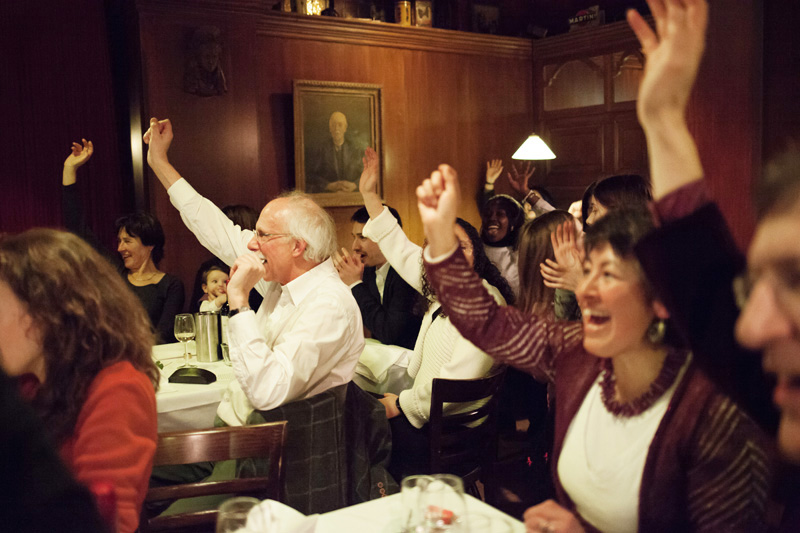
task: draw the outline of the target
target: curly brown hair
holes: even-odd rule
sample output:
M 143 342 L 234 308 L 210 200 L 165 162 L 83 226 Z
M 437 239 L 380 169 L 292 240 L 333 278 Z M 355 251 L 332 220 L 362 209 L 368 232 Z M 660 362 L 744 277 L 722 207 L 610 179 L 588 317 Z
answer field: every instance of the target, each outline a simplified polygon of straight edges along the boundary
M 111 264 L 81 239 L 73 234 L 51 229 L 33 229 L 20 234 L 0 238 L 0 278 L 26 306 L 29 314 L 40 329 L 46 377 L 32 402 L 55 442 L 61 444 L 71 436 L 93 380 L 101 370 L 117 362 L 128 361 L 137 369 L 148 376 L 157 391 L 160 374 L 151 356 L 154 339 L 148 316 L 136 297 L 126 286 Z

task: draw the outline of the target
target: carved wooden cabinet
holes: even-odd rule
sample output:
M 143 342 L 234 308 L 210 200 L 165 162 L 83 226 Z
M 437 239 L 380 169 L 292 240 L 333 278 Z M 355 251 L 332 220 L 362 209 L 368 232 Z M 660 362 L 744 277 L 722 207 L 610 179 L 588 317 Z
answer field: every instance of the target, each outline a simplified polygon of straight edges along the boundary
M 533 58 L 535 127 L 558 157 L 539 169 L 542 173 L 537 181 L 553 192 L 560 207 L 580 198 L 586 186 L 599 177 L 621 173 L 637 173 L 646 175 L 648 170 L 645 139 L 636 117 L 635 102 L 644 62 L 637 40 L 625 22 L 534 41 Z

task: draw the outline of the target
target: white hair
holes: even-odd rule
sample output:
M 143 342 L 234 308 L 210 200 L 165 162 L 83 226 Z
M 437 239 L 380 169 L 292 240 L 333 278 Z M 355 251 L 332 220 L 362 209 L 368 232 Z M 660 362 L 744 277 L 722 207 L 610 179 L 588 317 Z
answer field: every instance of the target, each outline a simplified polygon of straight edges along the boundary
M 278 196 L 288 200 L 287 212 L 283 219 L 283 231 L 295 238 L 303 241 L 307 244 L 303 254 L 304 259 L 311 262 L 320 263 L 332 256 L 338 247 L 335 223 L 329 213 L 311 199 L 309 195 L 299 191 L 289 191 Z

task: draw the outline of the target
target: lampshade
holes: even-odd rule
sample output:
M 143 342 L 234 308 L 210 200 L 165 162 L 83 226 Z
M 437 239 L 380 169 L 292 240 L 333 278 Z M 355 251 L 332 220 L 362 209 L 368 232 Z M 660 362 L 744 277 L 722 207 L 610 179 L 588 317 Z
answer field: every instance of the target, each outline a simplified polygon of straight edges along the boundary
M 512 159 L 523 160 L 548 160 L 556 158 L 556 156 L 543 140 L 537 134 L 531 134 L 517 150 L 512 156 Z

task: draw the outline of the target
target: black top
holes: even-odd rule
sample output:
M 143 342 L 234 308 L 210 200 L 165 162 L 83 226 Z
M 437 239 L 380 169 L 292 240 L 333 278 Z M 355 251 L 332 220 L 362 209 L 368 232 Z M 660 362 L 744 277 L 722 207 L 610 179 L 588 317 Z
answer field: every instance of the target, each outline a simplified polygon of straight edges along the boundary
M 182 311 L 184 300 L 184 288 L 182 282 L 176 277 L 166 273 L 158 283 L 141 286 L 131 284 L 125 272 L 124 279 L 126 284 L 140 300 L 147 313 L 156 332 L 157 337 L 156 344 L 176 342 L 174 335 L 174 317 Z
M 363 277 L 363 282 L 353 287 L 352 292 L 359 306 L 363 322 L 374 338 L 385 344 L 398 345 L 409 349 L 413 349 L 419 332 L 422 316 L 418 314 L 416 302 L 420 297 L 418 293 L 400 277 L 394 269 L 390 267 L 387 275 L 382 303 L 375 280 L 375 267 L 365 267 Z
M 184 303 L 184 288 L 182 282 L 177 277 L 167 274 L 156 284 L 139 287 L 132 285 L 128 280 L 127 276 L 128 272 L 121 258 L 118 254 L 110 252 L 102 246 L 95 234 L 87 225 L 81 203 L 78 185 L 62 186 L 62 203 L 63 217 L 66 228 L 85 240 L 96 250 L 114 265 L 126 283 L 138 297 L 146 311 L 157 336 L 156 343 L 164 343 L 175 342 L 173 331 L 174 316 L 182 311 Z

